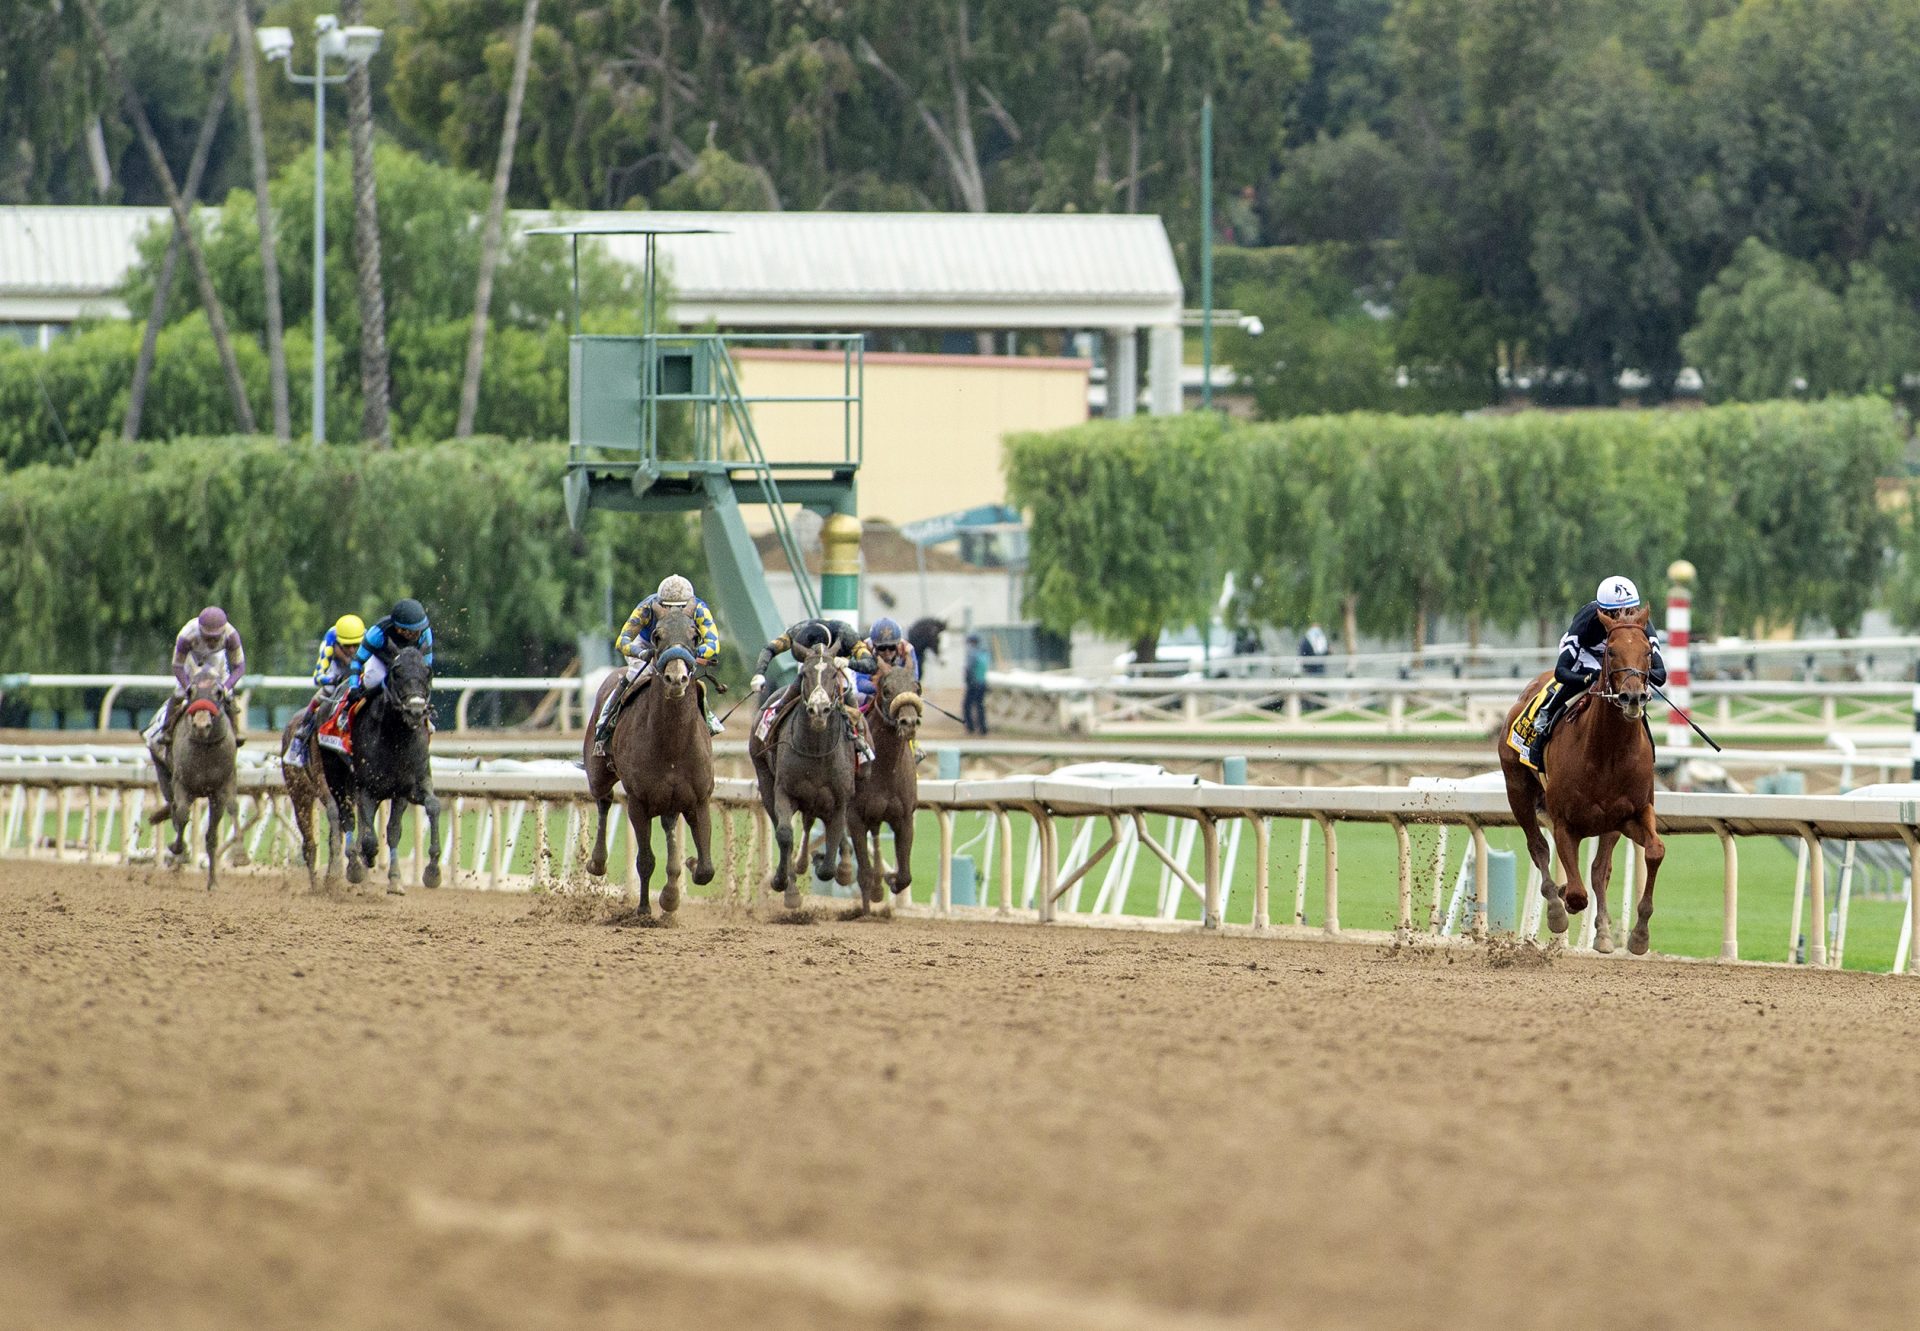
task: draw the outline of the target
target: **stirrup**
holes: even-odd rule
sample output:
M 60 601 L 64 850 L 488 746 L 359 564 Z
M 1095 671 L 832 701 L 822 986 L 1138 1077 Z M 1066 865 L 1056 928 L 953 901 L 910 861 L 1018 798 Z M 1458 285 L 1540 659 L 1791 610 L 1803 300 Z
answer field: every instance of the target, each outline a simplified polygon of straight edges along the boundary
M 717 736 L 723 733 L 724 725 L 709 710 L 705 716 L 707 726 L 711 735 Z

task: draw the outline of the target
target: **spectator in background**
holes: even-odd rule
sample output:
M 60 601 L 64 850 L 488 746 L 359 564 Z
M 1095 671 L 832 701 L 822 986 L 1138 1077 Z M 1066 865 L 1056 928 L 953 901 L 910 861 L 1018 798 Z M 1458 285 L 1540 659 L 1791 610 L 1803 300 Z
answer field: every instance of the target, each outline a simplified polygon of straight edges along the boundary
M 991 663 L 990 656 L 979 635 L 970 633 L 966 638 L 966 651 L 964 669 L 965 690 L 963 704 L 963 720 L 968 734 L 987 735 L 987 725 L 985 703 L 988 675 Z
M 1224 205 L 1221 216 L 1220 236 L 1227 244 L 1248 247 L 1258 246 L 1260 242 L 1260 231 L 1254 186 L 1249 185 L 1242 188 L 1239 194 Z
M 1313 621 L 1299 640 L 1298 655 L 1303 658 L 1302 673 L 1310 675 L 1323 675 L 1326 669 L 1325 662 L 1314 658 L 1323 658 L 1329 654 L 1330 646 L 1328 638 L 1322 626 Z

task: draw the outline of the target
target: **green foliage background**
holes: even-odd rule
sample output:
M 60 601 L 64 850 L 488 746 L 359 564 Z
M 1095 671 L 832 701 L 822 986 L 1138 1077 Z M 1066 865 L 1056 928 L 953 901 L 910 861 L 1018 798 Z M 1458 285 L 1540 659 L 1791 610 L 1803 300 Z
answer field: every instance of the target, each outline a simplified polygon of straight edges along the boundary
M 1352 414 L 1248 425 L 1209 415 L 1103 423 L 1010 439 L 1006 456 L 1010 497 L 1032 515 L 1027 612 L 1055 632 L 1083 626 L 1130 640 L 1208 618 L 1227 570 L 1236 573 L 1244 622 L 1279 626 L 1338 620 L 1349 597 L 1361 632 L 1403 638 L 1421 611 L 1517 630 L 1586 601 L 1601 577 L 1624 569 L 1658 598 L 1669 562 L 1688 557 L 1701 569 L 1695 621 L 1707 632 L 1812 619 L 1851 629 L 1873 601 L 1897 527 L 1878 500 L 1879 478 L 1896 470 L 1906 437 L 1898 414 L 1882 400 L 1864 397 L 1813 404 L 1774 403 L 1679 412 L 1532 413 L 1486 418 Z
M 494 438 L 405 446 L 385 452 L 245 438 L 214 438 L 128 445 L 114 440 L 78 464 L 33 466 L 0 474 L 0 580 L 9 590 L 11 613 L 0 618 L 0 658 L 11 670 L 156 670 L 180 625 L 195 608 L 212 601 L 224 606 L 244 632 L 255 667 L 304 672 L 320 634 L 342 612 L 378 617 L 400 596 L 415 595 L 430 609 L 442 668 L 467 673 L 552 673 L 574 655 L 576 632 L 609 629 L 604 597 L 610 584 L 616 617 L 667 572 L 697 566 L 689 525 L 677 518 L 600 515 L 584 535 L 569 531 L 562 504 L 563 444 L 513 444 Z

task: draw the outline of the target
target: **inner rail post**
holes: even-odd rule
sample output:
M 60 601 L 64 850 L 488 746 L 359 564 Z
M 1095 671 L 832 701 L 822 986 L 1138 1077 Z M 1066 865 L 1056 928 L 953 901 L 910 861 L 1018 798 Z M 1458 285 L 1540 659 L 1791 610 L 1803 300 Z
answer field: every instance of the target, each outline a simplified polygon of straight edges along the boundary
M 1252 818 L 1255 843 L 1255 886 L 1253 926 L 1257 931 L 1270 929 L 1269 906 L 1270 884 L 1270 830 L 1268 818 L 1257 815 Z
M 1801 837 L 1808 850 L 1810 886 L 1810 906 L 1812 938 L 1809 953 L 1809 963 L 1816 967 L 1825 967 L 1827 958 L 1824 852 L 1817 833 L 1811 823 L 1800 823 Z
M 1403 820 L 1396 816 L 1390 816 L 1389 822 L 1395 834 L 1397 847 L 1398 905 L 1397 937 L 1403 941 L 1409 939 L 1412 933 L 1412 869 L 1410 836 Z
M 1318 824 L 1322 833 L 1324 853 L 1324 909 L 1323 930 L 1330 937 L 1337 937 L 1340 932 L 1338 909 L 1338 846 L 1337 835 L 1332 819 L 1324 813 L 1316 811 L 1311 815 Z
M 952 912 L 952 860 L 954 839 L 953 814 L 947 807 L 938 807 L 935 812 L 939 841 L 939 849 L 934 906 L 936 913 L 943 917 L 950 916 Z
M 1485 941 L 1489 935 L 1488 902 L 1488 847 L 1484 830 L 1477 821 L 1469 819 L 1467 825 L 1472 839 L 1474 859 L 1474 936 L 1477 941 Z
M 1723 937 L 1721 955 L 1724 960 L 1737 960 L 1739 951 L 1738 942 L 1738 855 L 1737 842 L 1723 821 L 1715 820 L 1712 826 L 1721 843 L 1723 854 Z
M 1903 825 L 1899 830 L 1909 852 L 1909 883 L 1906 926 L 1909 948 L 1905 969 L 1907 974 L 1920 974 L 1920 935 L 1916 935 L 1916 928 L 1920 926 L 1920 917 L 1916 917 L 1916 904 L 1920 902 L 1920 838 L 1913 827 Z

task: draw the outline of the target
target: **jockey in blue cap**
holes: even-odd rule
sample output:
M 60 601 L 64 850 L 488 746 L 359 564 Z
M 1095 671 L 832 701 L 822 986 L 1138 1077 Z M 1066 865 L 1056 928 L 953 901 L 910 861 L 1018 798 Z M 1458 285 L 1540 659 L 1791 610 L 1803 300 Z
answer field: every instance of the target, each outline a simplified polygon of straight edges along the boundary
M 355 701 L 382 684 L 395 655 L 405 647 L 417 647 L 429 669 L 433 664 L 433 636 L 426 611 L 417 600 L 406 598 L 396 602 L 390 614 L 368 628 L 349 668 L 348 677 L 348 697 Z

